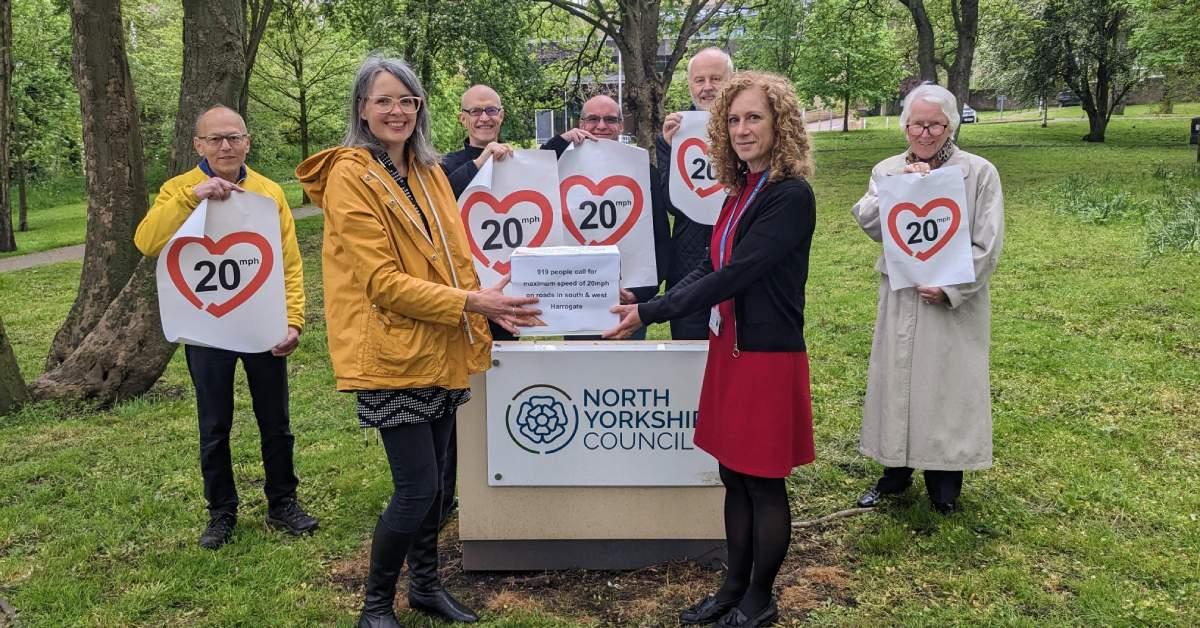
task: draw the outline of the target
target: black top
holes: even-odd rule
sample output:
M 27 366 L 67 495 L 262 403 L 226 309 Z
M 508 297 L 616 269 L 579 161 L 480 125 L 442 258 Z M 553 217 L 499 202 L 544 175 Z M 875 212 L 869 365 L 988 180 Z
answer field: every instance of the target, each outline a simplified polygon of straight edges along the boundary
M 651 213 L 658 283 L 667 279 L 671 251 L 670 240 L 670 222 L 667 214 L 665 189 L 660 184 L 661 179 L 655 166 L 651 164 L 650 173 Z M 564 139 L 559 134 L 539 147 L 543 150 L 553 150 L 559 159 L 570 145 L 569 141 Z M 659 285 L 636 287 L 630 289 L 638 303 L 644 303 L 655 297 L 659 291 Z
M 464 149 L 444 155 L 441 164 L 443 170 L 448 178 L 453 192 L 456 198 L 467 188 L 479 170 L 473 162 L 482 154 L 484 149 L 470 145 L 469 138 L 464 140 Z
M 815 227 L 815 200 L 811 187 L 803 178 L 792 178 L 766 185 L 745 211 L 735 231 L 732 254 L 725 267 L 715 272 L 708 254 L 695 269 L 664 295 L 639 306 L 640 319 L 646 324 L 661 322 L 706 309 L 730 298 L 734 299 L 736 343 L 741 350 L 771 352 L 806 351 L 803 332 L 806 283 L 810 248 Z

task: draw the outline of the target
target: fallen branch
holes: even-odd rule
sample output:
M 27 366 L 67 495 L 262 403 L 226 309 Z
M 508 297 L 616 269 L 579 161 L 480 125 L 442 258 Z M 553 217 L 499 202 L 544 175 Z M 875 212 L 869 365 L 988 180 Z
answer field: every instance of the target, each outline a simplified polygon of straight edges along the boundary
M 795 522 L 792 525 L 793 528 L 805 528 L 818 526 L 836 520 L 874 511 L 874 508 L 851 508 L 820 517 L 814 520 Z

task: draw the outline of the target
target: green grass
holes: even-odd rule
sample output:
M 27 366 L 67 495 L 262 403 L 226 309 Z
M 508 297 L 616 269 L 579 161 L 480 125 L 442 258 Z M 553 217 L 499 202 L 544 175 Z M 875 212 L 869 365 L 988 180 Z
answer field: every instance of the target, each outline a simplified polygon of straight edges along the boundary
M 1200 618 L 1200 344 L 1200 291 L 1195 290 L 1197 255 L 1142 256 L 1144 226 L 1135 216 L 1096 225 L 1050 207 L 1046 196 L 1072 174 L 1102 180 L 1147 200 L 1162 192 L 1162 171 L 1188 173 L 1196 154 L 1176 132 L 1179 120 L 1114 120 L 1106 145 L 1080 143 L 1086 123 L 1062 122 L 1049 126 L 979 124 L 966 129 L 962 145 L 997 164 L 1006 194 L 1007 238 L 993 283 L 992 378 L 995 427 L 995 468 L 967 474 L 961 512 L 945 518 L 932 514 L 918 487 L 882 511 L 795 534 L 791 561 L 821 556 L 848 574 L 847 590 L 803 608 L 785 607 L 784 620 L 821 626 L 928 625 L 1196 625 Z M 323 519 L 320 533 L 303 539 L 283 538 L 266 530 L 257 440 L 246 395 L 239 396 L 233 453 L 243 507 L 235 543 L 214 554 L 194 546 L 204 519 L 200 477 L 196 467 L 194 402 L 180 354 L 151 394 L 100 413 L 39 403 L 0 421 L 0 591 L 28 626 L 123 626 L 352 625 L 358 603 L 357 578 L 342 575 L 348 560 L 361 558 L 373 521 L 391 490 L 381 449 L 356 429 L 351 399 L 333 392 L 321 316 L 319 219 L 306 219 L 298 227 L 306 260 L 310 324 L 290 369 L 301 498 Z M 811 260 L 807 330 L 813 374 L 818 460 L 790 478 L 794 516 L 807 519 L 847 507 L 881 470 L 856 452 L 875 306 L 877 244 L 866 239 L 848 213 L 875 162 L 902 149 L 902 137 L 892 129 L 815 135 L 819 224 Z M 37 373 L 56 327 L 69 309 L 80 265 L 73 263 L 0 275 L 0 310 L 26 376 Z M 596 625 L 594 599 L 542 609 L 496 604 L 483 626 Z M 449 585 L 483 607 L 507 587 L 466 587 L 456 573 Z M 1175 184 L 1196 193 L 1200 178 L 1181 175 Z M 628 613 L 628 626 L 653 623 Z

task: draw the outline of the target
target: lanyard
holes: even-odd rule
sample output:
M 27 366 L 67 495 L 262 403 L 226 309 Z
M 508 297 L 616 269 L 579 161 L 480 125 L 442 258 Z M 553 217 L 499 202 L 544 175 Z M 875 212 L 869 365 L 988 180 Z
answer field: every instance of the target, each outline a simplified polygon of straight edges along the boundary
M 726 248 L 727 238 L 742 216 L 752 203 L 755 197 L 769 178 L 769 172 L 763 172 L 761 177 L 751 192 L 746 201 L 736 215 L 732 216 L 726 225 L 720 240 L 720 247 L 718 259 L 718 270 L 724 267 L 725 263 Z

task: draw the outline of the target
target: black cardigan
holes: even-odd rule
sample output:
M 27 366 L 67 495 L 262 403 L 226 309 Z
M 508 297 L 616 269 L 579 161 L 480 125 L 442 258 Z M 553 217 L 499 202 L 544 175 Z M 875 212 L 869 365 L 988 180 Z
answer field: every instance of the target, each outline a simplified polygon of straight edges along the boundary
M 746 210 L 736 229 L 732 255 L 723 269 L 714 271 L 708 254 L 693 271 L 664 295 L 639 306 L 639 316 L 644 324 L 661 322 L 706 309 L 730 298 L 734 300 L 736 325 L 724 324 L 722 333 L 735 333 L 735 346 L 744 351 L 778 352 L 806 351 L 803 332 L 806 283 L 810 248 L 815 227 L 815 200 L 811 187 L 803 178 L 792 178 L 766 185 Z
M 471 145 L 468 138 L 464 143 L 464 149 L 444 155 L 441 165 L 451 185 L 452 190 L 456 198 L 468 187 L 478 171 L 473 161 L 482 154 L 483 149 Z

